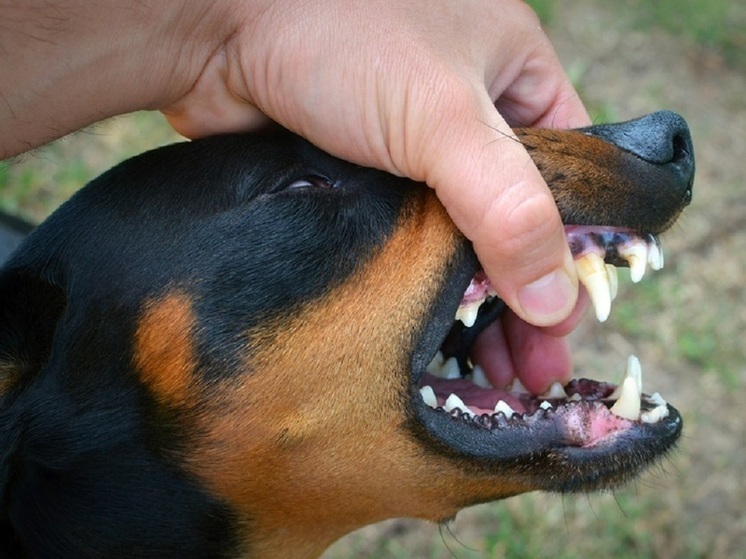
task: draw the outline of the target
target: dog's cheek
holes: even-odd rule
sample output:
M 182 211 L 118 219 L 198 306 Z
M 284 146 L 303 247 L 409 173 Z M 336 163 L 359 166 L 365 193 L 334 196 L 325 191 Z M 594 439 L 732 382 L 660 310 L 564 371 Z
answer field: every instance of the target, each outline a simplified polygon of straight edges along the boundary
M 398 514 L 438 519 L 456 511 L 444 510 L 443 495 L 450 491 L 460 471 L 431 458 L 406 431 L 411 354 L 432 296 L 443 282 L 443 269 L 463 241 L 432 191 L 425 189 L 402 210 L 398 226 L 388 242 L 346 281 L 284 321 L 269 320 L 247 332 L 243 370 L 210 388 L 210 396 L 201 406 L 197 428 L 204 435 L 196 441 L 187 466 L 214 493 L 254 520 L 253 533 L 274 533 L 292 524 L 300 532 L 327 526 L 331 540 L 354 528 Z M 429 469 L 426 479 L 436 480 L 424 488 L 413 471 Z

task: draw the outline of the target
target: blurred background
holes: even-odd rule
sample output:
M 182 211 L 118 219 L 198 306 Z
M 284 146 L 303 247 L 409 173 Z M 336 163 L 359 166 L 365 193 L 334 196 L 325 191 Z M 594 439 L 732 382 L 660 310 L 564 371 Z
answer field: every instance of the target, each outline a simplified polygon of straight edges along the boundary
M 679 451 L 636 483 L 612 493 L 580 497 L 532 494 L 466 510 L 445 527 L 413 520 L 395 520 L 361 530 L 340 541 L 324 555 L 325 559 L 358 558 L 580 558 L 607 555 L 616 558 L 738 558 L 746 555 L 746 487 L 742 482 L 746 468 L 746 279 L 746 200 L 742 186 L 746 169 L 746 0 L 630 0 L 623 2 L 580 0 L 536 0 L 532 1 L 567 70 L 596 122 L 626 120 L 660 109 L 676 110 L 687 119 L 692 129 L 697 161 L 694 201 L 676 227 L 662 238 L 667 267 L 634 286 L 624 279 L 608 323 L 600 325 L 590 318 L 573 334 L 577 375 L 618 381 L 630 352 L 640 356 L 646 392 L 659 391 L 684 416 L 684 434 Z M 178 139 L 157 114 L 138 113 L 103 123 L 9 162 L 0 162 L 0 209 L 36 223 L 92 177 L 132 154 Z

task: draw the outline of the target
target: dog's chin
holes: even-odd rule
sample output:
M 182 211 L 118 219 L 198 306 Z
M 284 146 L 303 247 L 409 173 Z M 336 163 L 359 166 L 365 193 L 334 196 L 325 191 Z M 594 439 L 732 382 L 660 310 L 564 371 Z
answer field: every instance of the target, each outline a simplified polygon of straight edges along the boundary
M 623 483 L 666 454 L 680 438 L 682 418 L 658 393 L 643 393 L 641 367 L 637 358 L 631 355 L 620 385 L 588 379 L 572 379 L 565 341 L 545 334 L 518 319 L 497 296 L 478 264 L 473 262 L 454 272 L 434 308 L 412 359 L 411 408 L 419 438 L 432 449 L 488 473 L 510 469 L 528 488 L 568 492 L 609 488 Z M 568 226 L 567 233 L 582 283 L 587 288 L 598 319 L 605 320 L 615 293 L 613 265 L 629 265 L 634 279 L 641 279 L 640 257 L 657 270 L 663 265 L 657 238 L 619 229 Z M 599 261 L 606 278 L 588 280 L 586 264 L 597 265 Z

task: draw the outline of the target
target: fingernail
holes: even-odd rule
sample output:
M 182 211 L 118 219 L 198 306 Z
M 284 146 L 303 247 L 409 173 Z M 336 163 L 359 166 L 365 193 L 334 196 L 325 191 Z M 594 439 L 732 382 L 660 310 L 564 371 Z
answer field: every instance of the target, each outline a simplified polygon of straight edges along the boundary
M 524 317 L 530 322 L 539 326 L 546 326 L 553 325 L 564 319 L 574 306 L 577 295 L 577 288 L 570 276 L 563 268 L 560 268 L 524 287 L 518 291 L 518 301 L 524 312 Z

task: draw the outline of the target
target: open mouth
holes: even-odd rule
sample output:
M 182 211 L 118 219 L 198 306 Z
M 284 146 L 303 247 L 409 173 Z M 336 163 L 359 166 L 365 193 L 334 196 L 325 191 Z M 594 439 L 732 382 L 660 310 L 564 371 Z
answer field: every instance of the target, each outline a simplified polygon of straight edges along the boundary
M 551 380 L 551 375 L 544 377 L 544 390 L 536 391 L 537 382 L 527 382 L 523 374 L 512 367 L 510 353 L 519 350 L 507 347 L 504 336 L 494 334 L 507 325 L 497 326 L 509 311 L 492 288 L 489 280 L 481 270 L 473 275 L 455 313 L 455 319 L 439 347 L 431 349 L 429 362 L 420 366 L 414 382 L 417 415 L 430 433 L 457 453 L 486 458 L 498 459 L 564 451 L 564 464 L 572 457 L 585 462 L 589 455 L 609 455 L 623 448 L 635 448 L 637 459 L 629 468 L 630 475 L 673 445 L 681 431 L 681 416 L 657 393 L 643 393 L 641 364 L 636 357 L 630 356 L 623 376 L 618 385 L 587 379 Z M 603 322 L 608 318 L 617 288 L 617 267 L 629 267 L 631 280 L 639 283 L 648 268 L 659 271 L 664 263 L 659 241 L 655 235 L 641 235 L 629 229 L 585 226 L 566 226 L 566 234 L 574 259 L 580 281 L 586 289 L 598 320 Z M 588 476 L 577 471 L 575 482 L 551 489 L 570 490 L 584 488 Z M 594 480 L 595 487 L 605 484 L 599 479 Z M 623 477 L 620 471 L 610 477 Z

